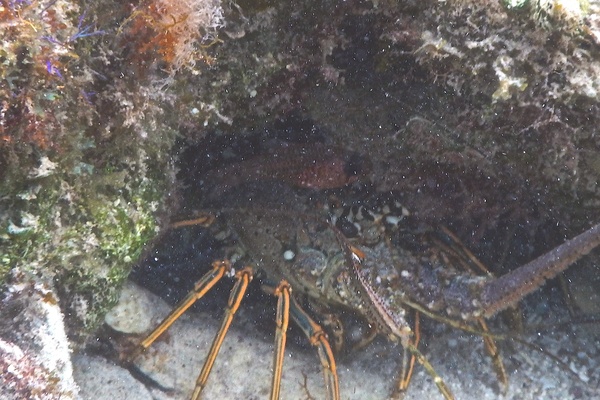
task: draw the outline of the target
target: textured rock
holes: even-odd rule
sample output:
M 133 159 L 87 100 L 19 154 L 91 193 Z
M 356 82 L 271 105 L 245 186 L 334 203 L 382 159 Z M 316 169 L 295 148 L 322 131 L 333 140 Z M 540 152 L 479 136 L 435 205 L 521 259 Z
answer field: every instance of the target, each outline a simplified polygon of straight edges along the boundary
M 25 282 L 14 283 L 14 279 L 0 303 L 0 372 L 0 399 L 78 399 L 78 388 L 73 378 L 73 370 L 71 360 L 71 345 L 67 338 L 63 316 L 58 304 L 58 297 L 49 284 Z
M 153 321 L 151 317 L 156 311 L 158 306 L 163 306 L 160 302 L 154 301 L 148 296 L 141 293 L 139 288 L 130 282 L 127 282 L 122 289 L 119 300 L 116 306 L 108 312 L 105 318 L 105 322 L 113 329 L 119 332 L 131 334 L 136 333 L 143 333 L 149 330 L 153 327 Z

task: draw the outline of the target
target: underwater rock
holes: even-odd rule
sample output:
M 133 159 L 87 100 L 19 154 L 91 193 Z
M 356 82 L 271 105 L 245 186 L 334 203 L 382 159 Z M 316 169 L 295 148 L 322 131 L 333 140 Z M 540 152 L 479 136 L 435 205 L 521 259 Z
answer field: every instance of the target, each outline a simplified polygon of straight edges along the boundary
M 71 361 L 71 345 L 67 337 L 63 314 L 58 304 L 59 300 L 55 290 L 48 284 L 25 282 L 17 282 L 13 280 L 0 302 L 0 382 L 0 397 L 4 399 L 78 399 L 79 390 L 73 378 L 73 367 Z

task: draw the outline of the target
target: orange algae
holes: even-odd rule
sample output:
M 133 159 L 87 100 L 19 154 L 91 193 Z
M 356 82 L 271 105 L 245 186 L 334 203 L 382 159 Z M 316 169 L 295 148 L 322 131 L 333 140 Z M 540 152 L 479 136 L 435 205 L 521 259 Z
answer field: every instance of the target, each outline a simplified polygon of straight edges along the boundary
M 148 0 L 139 5 L 133 12 L 127 22 L 128 26 L 126 32 L 127 39 L 133 41 L 135 52 L 140 55 L 143 61 L 156 58 L 167 64 L 167 69 L 171 72 L 175 72 L 183 67 L 193 67 L 197 60 L 210 61 L 210 59 L 204 50 L 204 47 L 216 41 L 216 30 L 224 24 L 220 0 L 184 0 L 175 2 L 166 0 Z

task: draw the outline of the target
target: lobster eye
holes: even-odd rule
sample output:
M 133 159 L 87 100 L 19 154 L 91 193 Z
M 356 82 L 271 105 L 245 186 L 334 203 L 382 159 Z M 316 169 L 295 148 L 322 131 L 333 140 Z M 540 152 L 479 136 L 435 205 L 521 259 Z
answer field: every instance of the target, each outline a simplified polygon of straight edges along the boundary
M 284 260 L 288 261 L 292 261 L 295 257 L 296 256 L 295 252 L 290 249 L 284 251 L 283 256 Z

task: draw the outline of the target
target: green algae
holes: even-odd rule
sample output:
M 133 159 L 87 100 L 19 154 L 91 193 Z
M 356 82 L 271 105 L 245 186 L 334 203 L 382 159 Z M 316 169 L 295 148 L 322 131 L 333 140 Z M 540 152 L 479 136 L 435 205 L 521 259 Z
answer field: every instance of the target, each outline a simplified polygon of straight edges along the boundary
M 3 104 L 0 150 L 0 288 L 17 275 L 26 279 L 50 283 L 57 289 L 72 337 L 82 340 L 96 327 L 117 299 L 120 287 L 145 246 L 158 232 L 162 215 L 166 215 L 165 199 L 173 182 L 174 168 L 169 154 L 176 136 L 176 117 L 166 118 L 164 112 L 170 108 L 164 91 L 149 96 L 147 92 L 157 78 L 149 76 L 142 80 L 124 79 L 118 67 L 125 61 L 122 57 L 107 58 L 105 54 L 115 54 L 115 32 L 106 32 L 95 26 L 94 8 L 102 5 L 86 4 L 85 9 L 77 2 L 59 1 L 48 4 L 35 1 L 29 4 L 15 3 L 3 8 L 5 29 L 1 33 L 0 97 L 7 99 Z M 105 40 L 104 35 L 112 36 L 112 40 Z

